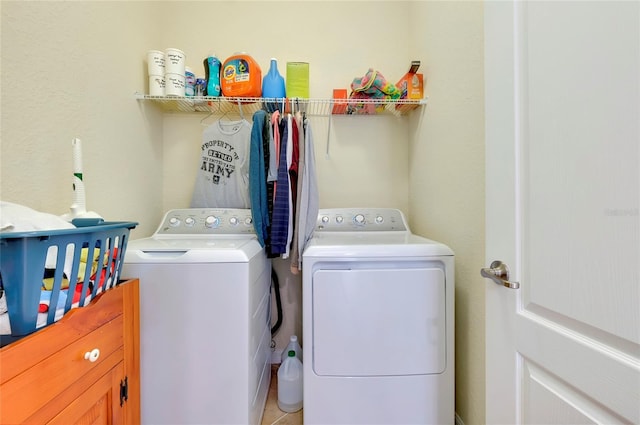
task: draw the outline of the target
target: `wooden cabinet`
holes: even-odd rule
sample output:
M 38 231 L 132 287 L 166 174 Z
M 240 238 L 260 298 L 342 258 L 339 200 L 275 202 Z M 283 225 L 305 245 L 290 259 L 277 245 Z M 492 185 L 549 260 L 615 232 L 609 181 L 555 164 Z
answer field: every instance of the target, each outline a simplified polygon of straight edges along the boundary
M 140 424 L 139 339 L 139 283 L 137 279 L 131 279 L 96 297 L 88 306 L 72 310 L 59 321 L 0 350 L 0 424 L 24 423 L 49 424 Z

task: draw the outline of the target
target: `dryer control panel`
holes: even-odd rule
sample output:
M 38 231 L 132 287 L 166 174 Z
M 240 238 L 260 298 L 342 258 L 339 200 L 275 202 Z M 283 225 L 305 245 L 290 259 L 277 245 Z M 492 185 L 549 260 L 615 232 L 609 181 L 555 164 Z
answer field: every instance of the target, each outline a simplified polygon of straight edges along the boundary
M 347 231 L 351 232 L 356 231 L 408 231 L 408 226 L 402 212 L 398 209 L 386 208 L 335 208 L 333 209 L 320 209 L 318 215 L 316 226 L 316 231 Z
M 188 209 L 176 209 L 168 211 L 165 215 L 160 225 L 156 231 L 155 235 L 202 235 L 215 234 L 238 235 L 255 234 L 251 213 L 251 209 L 223 209 L 201 208 L 190 208 Z

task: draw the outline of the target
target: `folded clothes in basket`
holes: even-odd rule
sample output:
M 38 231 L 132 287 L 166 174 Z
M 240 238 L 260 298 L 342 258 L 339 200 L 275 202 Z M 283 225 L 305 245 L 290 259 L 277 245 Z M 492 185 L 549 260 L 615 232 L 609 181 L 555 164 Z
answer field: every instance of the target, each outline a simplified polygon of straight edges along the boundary
M 0 231 L 5 232 L 20 232 L 58 229 L 75 228 L 75 226 L 58 216 L 49 213 L 41 212 L 25 206 L 5 201 L 0 201 Z
M 88 262 L 89 248 L 84 247 L 81 251 L 77 275 L 77 281 L 80 282 L 84 279 Z M 45 270 L 43 278 L 43 288 L 47 290 L 52 290 L 54 283 L 55 263 L 53 268 L 45 267 Z M 98 246 L 96 249 L 93 249 L 91 265 L 90 280 L 95 280 L 97 271 L 100 266 L 100 250 Z M 69 288 L 69 275 L 66 270 L 62 280 L 61 287 L 63 289 Z M 109 254 L 109 250 L 105 250 L 102 260 L 102 267 L 106 267 L 108 262 Z M 117 248 L 114 248 L 113 258 L 117 258 Z M 73 255 L 73 246 L 70 250 Z
M 99 257 L 99 249 L 95 249 L 93 255 L 95 260 L 92 265 L 91 278 L 88 285 L 83 305 L 86 305 L 92 299 L 91 295 L 97 278 L 98 289 L 97 293 L 101 293 L 105 286 L 105 280 L 108 275 L 113 276 L 115 269 L 118 247 L 113 247 L 113 260 L 108 271 L 108 265 L 109 251 L 104 252 L 103 266 L 98 271 Z M 46 325 L 47 321 L 47 313 L 50 308 L 50 304 L 53 294 L 52 290 L 54 279 L 53 277 L 45 277 L 43 281 L 38 312 L 38 317 L 36 325 L 36 329 Z M 11 327 L 7 309 L 6 296 L 0 296 L 0 335 L 11 335 Z M 63 316 L 69 290 L 69 281 L 65 278 L 62 283 L 63 289 L 59 290 L 54 321 L 58 320 Z M 71 308 L 77 308 L 80 304 L 84 282 L 80 279 L 74 286 L 73 297 L 71 304 Z M 81 255 L 81 260 L 84 259 L 85 267 L 88 256 L 88 249 L 83 247 L 84 255 Z M 78 276 L 84 276 L 84 268 L 82 268 L 82 272 L 78 271 Z M 106 283 L 107 287 L 111 285 L 110 279 Z M 0 288 L 2 286 L 0 276 Z
M 21 232 L 45 230 L 70 229 L 75 229 L 74 225 L 55 215 L 35 210 L 26 206 L 4 201 L 0 201 L 0 232 Z M 45 268 L 56 269 L 57 247 L 53 247 L 47 253 Z M 73 257 L 73 250 L 68 249 L 65 255 L 65 273 L 70 276 Z
M 0 314 L 0 335 L 12 335 L 8 311 L 6 311 L 6 297 L 0 297 L 0 312 L 4 305 L 4 312 Z M 64 307 L 64 302 L 66 302 L 66 295 L 63 297 L 61 292 L 57 305 L 54 317 L 54 322 L 63 317 L 65 312 Z M 47 324 L 47 319 L 48 313 L 44 312 L 38 312 L 35 329 L 39 329 Z M 87 305 L 91 299 L 91 293 L 89 292 L 84 301 L 84 305 Z M 76 308 L 80 305 L 75 300 L 71 307 Z M 65 301 L 61 303 L 60 299 L 64 299 Z M 45 292 L 49 292 L 49 296 L 51 295 L 50 291 L 42 291 Z M 43 302 L 43 298 L 41 296 L 41 303 Z M 45 299 L 46 295 L 44 295 Z
M 43 280 L 43 289 L 41 293 L 39 311 L 41 313 L 47 312 L 49 308 L 49 301 L 51 298 L 54 281 L 54 277 L 48 277 Z M 85 275 L 86 265 L 86 260 L 88 257 L 87 248 L 83 248 L 83 255 L 81 255 L 81 263 L 79 267 L 81 271 L 78 272 L 79 279 L 75 286 L 72 304 L 77 304 L 80 300 L 83 287 L 83 282 L 80 277 Z M 88 287 L 87 293 L 91 293 L 97 278 L 99 250 L 94 250 L 94 263 L 91 270 L 91 275 Z M 103 265 L 100 271 L 98 282 L 98 288 L 102 290 L 107 274 L 107 264 L 109 256 L 108 250 L 104 255 Z M 64 277 L 61 283 L 61 299 L 63 295 L 65 302 L 68 295 L 69 281 Z M 118 252 L 118 248 L 113 248 L 113 259 L 111 263 L 109 274 L 113 275 L 115 269 Z M 59 298 L 58 303 L 58 307 L 64 307 L 64 301 L 62 304 Z
M 53 291 L 41 290 L 40 300 L 39 313 L 43 313 L 49 311 L 50 304 L 52 297 Z M 59 294 L 56 306 L 56 309 L 64 308 L 67 298 L 67 291 L 59 291 Z

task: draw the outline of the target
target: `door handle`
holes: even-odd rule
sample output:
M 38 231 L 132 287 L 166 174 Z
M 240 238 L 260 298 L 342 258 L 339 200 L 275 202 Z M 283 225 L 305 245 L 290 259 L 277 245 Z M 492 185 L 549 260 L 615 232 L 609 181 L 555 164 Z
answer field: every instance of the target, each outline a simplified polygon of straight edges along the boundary
M 507 265 L 498 260 L 492 262 L 489 268 L 481 268 L 481 276 L 483 277 L 492 279 L 495 283 L 512 289 L 518 289 L 521 285 L 517 282 L 509 281 L 509 270 Z

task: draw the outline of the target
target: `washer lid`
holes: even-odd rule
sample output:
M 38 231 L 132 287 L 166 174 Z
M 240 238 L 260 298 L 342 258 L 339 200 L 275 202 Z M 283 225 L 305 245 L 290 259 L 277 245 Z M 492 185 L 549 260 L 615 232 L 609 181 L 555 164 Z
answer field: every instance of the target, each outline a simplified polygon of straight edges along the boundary
M 192 236 L 187 238 L 161 238 L 151 237 L 129 241 L 125 255 L 125 263 L 213 263 L 236 262 L 247 262 L 256 255 L 264 251 L 255 237 L 240 236 L 212 237 L 200 237 Z
M 304 252 L 303 257 L 398 257 L 417 256 L 421 257 L 442 256 L 450 256 L 454 255 L 453 251 L 447 246 L 441 243 L 406 232 L 315 232 Z

